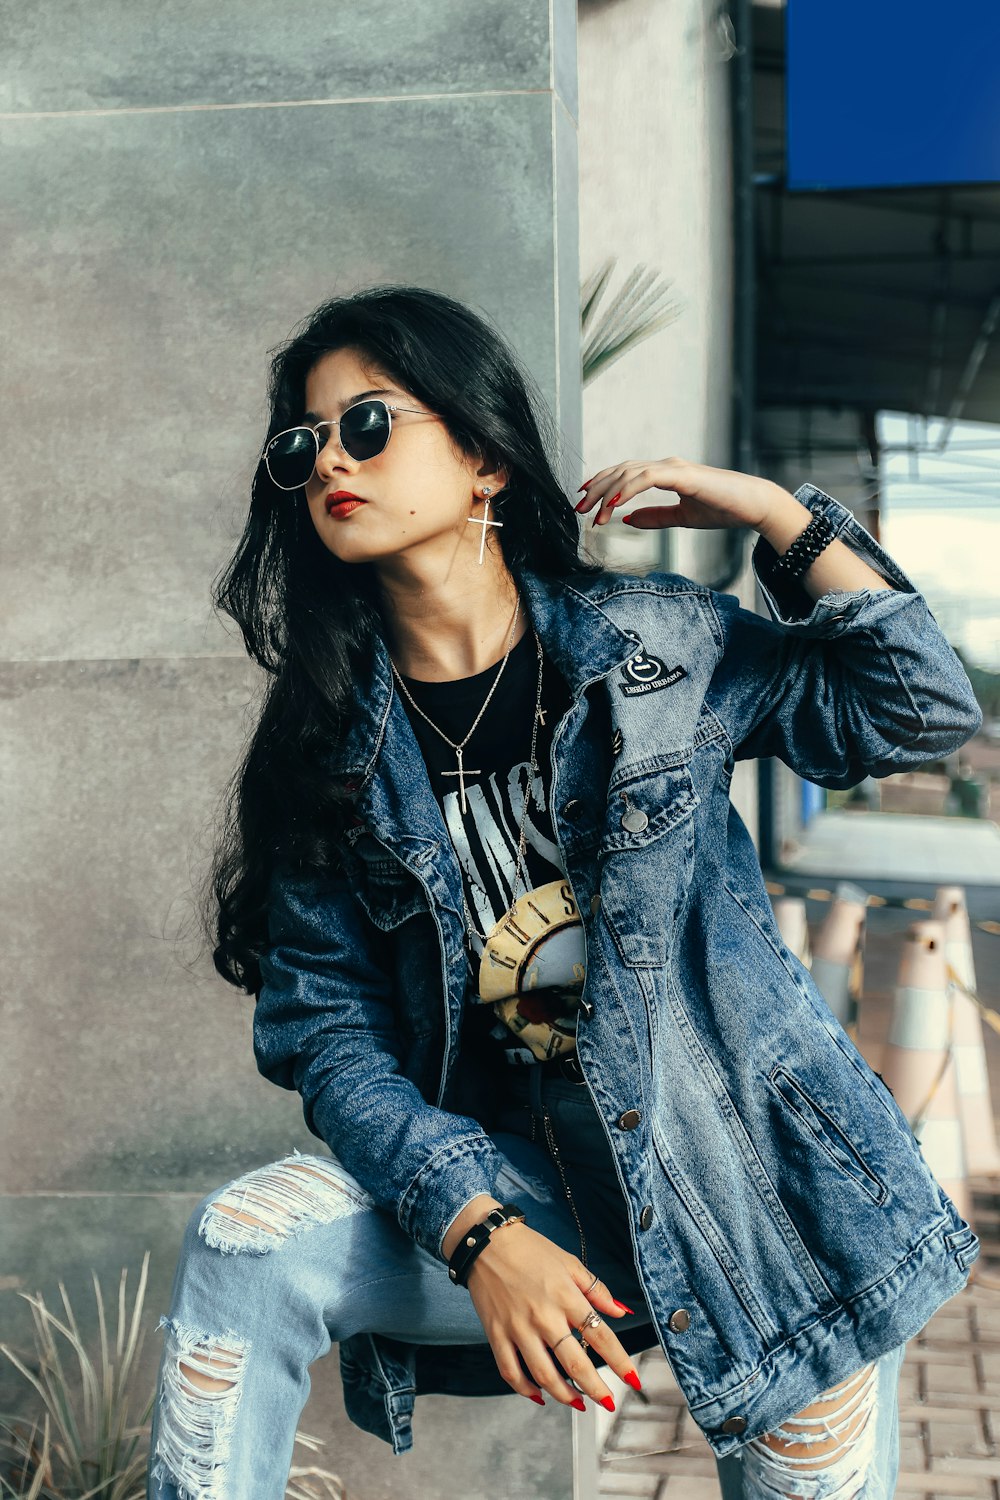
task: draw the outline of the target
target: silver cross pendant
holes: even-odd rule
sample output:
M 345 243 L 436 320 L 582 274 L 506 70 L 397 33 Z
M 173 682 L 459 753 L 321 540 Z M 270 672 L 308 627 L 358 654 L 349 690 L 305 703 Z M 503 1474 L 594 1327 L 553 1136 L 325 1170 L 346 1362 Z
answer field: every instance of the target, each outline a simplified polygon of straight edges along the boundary
M 467 803 L 465 783 L 465 776 L 477 776 L 483 773 L 479 770 L 470 768 L 466 770 L 463 765 L 463 752 L 460 748 L 456 752 L 458 766 L 457 770 L 440 772 L 444 776 L 457 776 L 459 780 L 460 808 L 464 815 L 467 811 Z

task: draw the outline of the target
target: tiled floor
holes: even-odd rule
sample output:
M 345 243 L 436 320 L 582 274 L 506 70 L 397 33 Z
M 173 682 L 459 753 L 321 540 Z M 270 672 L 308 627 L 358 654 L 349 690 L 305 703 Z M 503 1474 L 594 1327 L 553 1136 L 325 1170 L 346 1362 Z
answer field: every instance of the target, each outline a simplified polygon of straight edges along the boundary
M 901 1460 L 895 1500 L 944 1500 L 948 1496 L 1000 1500 L 1000 1181 L 982 1179 L 973 1183 L 975 1225 L 984 1246 L 971 1284 L 942 1308 L 919 1336 L 910 1343 L 900 1382 Z M 601 1458 L 600 1496 L 609 1500 L 719 1500 L 714 1458 L 688 1412 L 664 1357 L 657 1351 L 640 1356 L 639 1369 L 648 1404 L 629 1391 L 610 1429 Z

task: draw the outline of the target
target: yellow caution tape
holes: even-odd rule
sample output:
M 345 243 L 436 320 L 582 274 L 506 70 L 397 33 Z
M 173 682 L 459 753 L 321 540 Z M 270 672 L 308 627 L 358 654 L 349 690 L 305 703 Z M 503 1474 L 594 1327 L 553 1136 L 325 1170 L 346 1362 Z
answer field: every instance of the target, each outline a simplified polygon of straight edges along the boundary
M 1000 1035 L 1000 1012 L 987 1005 L 972 991 L 963 983 L 955 970 L 950 964 L 946 964 L 948 979 L 954 986 L 972 1001 L 982 1018 Z
M 933 910 L 934 901 L 929 898 L 913 897 L 901 898 L 887 897 L 868 892 L 866 896 L 865 905 L 872 906 L 926 911 Z M 771 880 L 765 880 L 765 888 L 769 895 L 784 895 L 799 896 L 820 901 L 829 901 L 835 899 L 836 891 L 823 888 L 810 888 L 803 892 L 795 891 L 784 885 Z M 982 920 L 970 924 L 975 928 L 991 935 L 1000 936 L 1000 921 Z
M 948 1036 L 939 1071 L 923 1103 L 910 1120 L 911 1127 L 917 1134 L 924 1123 L 926 1115 L 941 1084 L 953 1055 L 953 1045 L 954 1008 L 949 992 L 948 1019 Z M 985 1004 L 962 980 L 952 965 L 946 962 L 946 972 L 949 985 L 963 994 L 972 1002 L 981 1016 L 991 1028 L 1000 1034 L 1000 1013 Z

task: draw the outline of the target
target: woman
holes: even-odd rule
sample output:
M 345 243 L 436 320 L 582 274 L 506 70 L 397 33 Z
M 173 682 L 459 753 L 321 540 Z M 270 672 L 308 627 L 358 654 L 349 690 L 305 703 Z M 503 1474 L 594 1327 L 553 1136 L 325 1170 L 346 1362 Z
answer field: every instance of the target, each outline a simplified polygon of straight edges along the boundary
M 965 1282 L 979 1244 L 931 1176 L 891 1095 L 858 1054 L 777 931 L 752 842 L 728 795 L 736 759 L 776 754 L 819 785 L 841 788 L 942 756 L 968 740 L 982 721 L 966 675 L 913 584 L 840 503 L 807 484 L 795 496 L 764 479 L 674 459 L 616 464 L 591 477 L 577 509 L 599 526 L 650 488 L 674 497 L 624 519 L 641 526 L 749 526 L 760 534 L 752 558 L 772 619 L 675 573 L 628 576 L 580 560 L 577 520 L 552 470 L 524 377 L 499 336 L 466 306 L 422 288 L 382 287 L 325 304 L 272 360 L 270 423 L 245 532 L 217 595 L 270 679 L 215 869 L 218 969 L 255 997 L 254 1052 L 265 1077 L 302 1095 L 306 1123 L 334 1155 L 291 1153 L 208 1194 L 190 1220 L 175 1278 L 154 1420 L 151 1495 L 280 1497 L 313 1362 L 338 1342 L 347 1411 L 354 1423 L 406 1451 L 415 1394 L 430 1391 L 613 1402 L 601 1365 L 638 1387 L 632 1354 L 660 1345 L 717 1460 L 726 1495 L 890 1496 L 897 1466 L 896 1379 L 905 1343 Z

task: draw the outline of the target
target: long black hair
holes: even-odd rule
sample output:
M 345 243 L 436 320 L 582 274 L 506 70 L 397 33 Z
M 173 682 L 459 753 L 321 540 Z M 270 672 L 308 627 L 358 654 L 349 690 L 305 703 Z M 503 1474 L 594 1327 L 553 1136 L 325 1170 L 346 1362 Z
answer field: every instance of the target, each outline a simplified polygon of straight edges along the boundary
M 234 986 L 254 995 L 260 988 L 259 956 L 266 941 L 267 891 L 276 864 L 319 873 L 333 872 L 350 793 L 323 766 L 349 724 L 360 667 L 371 658 L 373 634 L 382 630 L 380 594 L 372 564 L 346 564 L 323 546 L 301 493 L 277 491 L 261 463 L 254 477 L 248 518 L 236 552 L 215 584 L 214 605 L 239 624 L 249 656 L 268 673 L 260 716 L 227 790 L 205 902 L 216 970 Z M 435 291 L 406 285 L 384 285 L 326 301 L 273 353 L 268 389 L 270 416 L 265 442 L 304 417 L 306 375 L 323 355 L 346 347 L 441 416 L 458 450 L 505 472 L 508 481 L 493 504 L 504 525 L 495 532 L 505 561 L 514 576 L 524 567 L 551 578 L 600 571 L 600 565 L 580 558 L 578 523 L 546 450 L 555 451 L 555 428 L 547 409 L 501 335 L 466 305 Z

